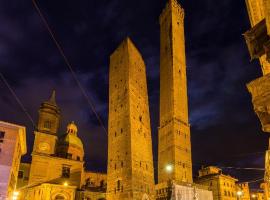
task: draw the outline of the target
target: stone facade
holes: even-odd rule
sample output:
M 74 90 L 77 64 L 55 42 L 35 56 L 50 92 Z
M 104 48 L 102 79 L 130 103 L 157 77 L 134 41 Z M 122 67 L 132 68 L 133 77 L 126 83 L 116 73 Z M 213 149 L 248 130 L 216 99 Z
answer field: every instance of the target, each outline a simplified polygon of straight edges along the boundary
M 248 0 L 246 1 L 252 28 L 244 34 L 246 39 L 248 48 L 252 59 L 258 58 L 261 64 L 263 76 L 258 78 L 247 85 L 248 89 L 252 96 L 252 98 L 254 109 L 258 116 L 261 122 L 263 131 L 270 132 L 270 108 L 270 94 L 269 90 L 270 82 L 270 37 L 269 33 L 270 27 L 269 25 L 270 23 L 268 15 L 270 12 L 269 1 L 261 0 Z
M 131 40 L 127 37 L 110 57 L 109 88 L 109 96 L 108 151 L 107 184 L 107 200 L 154 199 L 154 176 L 151 133 L 149 110 L 147 89 L 146 72 L 145 64 L 141 55 Z
M 241 198 L 239 197 L 241 200 L 250 200 L 251 196 L 250 194 L 249 183 L 247 182 L 243 183 L 238 183 L 236 186 L 236 190 L 240 195 L 238 195 L 242 197 Z M 240 191 L 241 193 L 239 193 Z
M 183 183 L 179 184 L 173 181 L 168 181 L 156 185 L 155 190 L 156 188 L 156 200 L 176 200 L 180 199 L 187 200 L 195 200 L 193 199 L 200 200 L 213 200 L 213 196 L 212 191 L 208 190 L 206 186 L 199 185 L 192 183 Z
M 158 158 L 158 182 L 161 183 L 169 180 L 173 180 L 181 182 L 187 182 L 192 183 L 192 167 L 191 152 L 190 127 L 188 117 L 188 105 L 187 88 L 186 65 L 185 46 L 184 27 L 184 11 L 176 0 L 169 0 L 160 17 L 160 41 L 161 45 L 160 54 L 160 118 L 159 135 Z
M 252 95 L 252 101 L 254 108 L 255 111 L 261 122 L 263 131 L 268 132 L 270 133 L 270 85 L 270 74 L 268 74 L 255 80 L 251 82 L 247 85 L 249 91 Z
M 252 28 L 245 33 L 245 37 L 247 44 L 248 49 L 250 53 L 252 59 L 255 58 L 259 59 L 260 61 L 263 76 L 260 77 L 247 84 L 248 89 L 252 96 L 252 101 L 254 109 L 257 115 L 261 122 L 262 128 L 264 132 L 270 133 L 270 68 L 270 0 L 246 0 L 246 2 Z M 270 164 L 269 153 L 269 149 L 266 153 L 265 166 L 265 181 L 262 185 L 264 190 L 265 199 L 269 199 L 270 184 L 269 173 L 270 175 L 269 162 Z
M 88 172 L 84 170 L 84 149 L 83 144 L 78 135 L 78 129 L 74 122 L 68 124 L 66 134 L 59 134 L 60 110 L 55 100 L 55 93 L 54 91 L 49 100 L 42 103 L 39 112 L 39 117 L 37 129 L 35 132 L 35 138 L 32 156 L 32 160 L 31 164 L 21 163 L 19 176 L 18 189 L 20 193 L 17 199 L 36 200 L 74 200 L 87 199 L 96 200 L 103 199 L 106 195 L 106 175 L 101 175 L 100 173 Z M 94 180 L 99 181 L 99 184 L 91 185 L 89 180 Z M 101 180 L 103 184 L 101 185 Z
M 13 124 L 0 121 L 0 200 L 12 199 L 13 193 L 15 192 L 16 188 L 18 174 L 20 161 L 22 155 L 26 154 L 27 150 L 26 141 L 26 131 L 25 127 Z
M 265 200 L 264 195 L 264 193 L 259 191 L 256 192 L 257 191 L 253 192 L 250 194 L 250 199 L 253 200 Z
M 19 199 L 28 200 L 73 200 L 75 199 L 76 191 L 76 187 L 74 186 L 67 186 L 56 184 L 43 183 L 41 184 L 33 185 L 26 187 L 28 188 L 23 188 L 20 190 L 20 194 Z
M 206 167 L 201 169 L 199 172 L 199 176 L 195 181 L 197 184 L 206 186 L 208 190 L 212 191 L 213 193 L 213 200 L 236 200 L 237 198 L 236 181 L 238 180 L 228 175 L 223 175 L 222 170 L 216 167 L 210 166 L 211 167 Z
M 29 183 L 29 179 L 30 173 L 31 164 L 27 163 L 22 163 L 21 161 L 20 165 L 18 175 L 17 187 L 18 189 L 23 187 L 27 185 Z

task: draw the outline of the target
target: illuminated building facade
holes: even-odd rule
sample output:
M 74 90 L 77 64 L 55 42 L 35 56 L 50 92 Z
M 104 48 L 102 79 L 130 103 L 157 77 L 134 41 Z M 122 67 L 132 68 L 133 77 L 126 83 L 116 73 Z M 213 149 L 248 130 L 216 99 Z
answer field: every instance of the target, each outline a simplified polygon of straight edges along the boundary
M 262 131 L 270 133 L 270 73 L 270 0 L 246 0 L 247 8 L 251 24 L 251 29 L 244 34 L 249 52 L 252 60 L 255 59 L 259 59 L 261 66 L 262 72 L 262 76 L 254 80 L 247 84 L 248 89 L 252 96 L 252 101 L 254 109 L 257 115 L 261 122 L 262 127 Z M 265 182 L 263 186 L 265 193 L 265 198 L 268 199 L 270 195 L 269 193 L 270 183 L 270 161 L 269 157 L 270 151 L 270 145 L 265 157 Z
M 26 154 L 27 150 L 26 141 L 26 131 L 25 127 L 14 124 L 4 122 L 0 121 L 0 200 L 12 199 L 14 193 L 16 189 L 17 180 L 19 169 L 20 161 L 22 155 Z
M 59 126 L 61 114 L 55 99 L 55 92 L 53 92 L 49 100 L 42 103 L 39 112 L 39 118 L 37 128 L 35 135 L 34 145 L 32 155 L 32 161 L 30 164 L 22 163 L 20 167 L 19 174 L 18 191 L 20 192 L 19 199 L 30 200 L 44 200 L 49 199 L 56 200 L 91 199 L 95 200 L 100 199 L 105 199 L 106 183 L 106 175 L 85 171 L 84 166 L 84 149 L 83 144 L 78 135 L 78 129 L 74 122 L 71 122 L 67 127 L 66 133 L 61 135 L 59 133 Z
M 221 169 L 218 168 L 213 166 L 208 166 L 210 167 L 203 167 L 199 172 L 199 176 L 195 181 L 195 183 L 206 186 L 208 190 L 212 191 L 213 193 L 213 199 L 216 200 L 235 200 L 237 199 L 237 195 L 236 184 L 237 179 L 234 178 L 228 175 L 223 174 Z
M 160 183 L 172 180 L 179 182 L 185 182 L 192 183 L 192 165 L 191 152 L 190 127 L 188 117 L 188 106 L 187 87 L 186 64 L 185 47 L 184 26 L 184 10 L 176 0 L 169 0 L 160 17 L 160 41 L 161 45 L 160 50 L 160 119 L 159 134 L 158 157 L 158 182 Z M 169 165 L 172 169 L 169 174 L 166 169 Z
M 146 73 L 145 64 L 141 55 L 131 40 L 127 38 L 122 43 L 114 52 L 110 57 L 109 88 L 109 96 L 108 151 L 107 184 L 107 199 L 111 200 L 154 199 L 154 174 L 152 148 L 151 132 L 148 99 Z

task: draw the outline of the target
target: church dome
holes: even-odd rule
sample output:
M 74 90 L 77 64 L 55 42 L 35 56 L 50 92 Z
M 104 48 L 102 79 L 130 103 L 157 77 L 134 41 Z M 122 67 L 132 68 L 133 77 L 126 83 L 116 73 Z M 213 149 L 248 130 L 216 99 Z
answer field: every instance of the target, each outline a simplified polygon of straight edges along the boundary
M 74 122 L 73 120 L 72 122 L 68 124 L 67 129 L 67 133 L 65 138 L 65 142 L 70 145 L 72 145 L 80 148 L 83 149 L 83 145 L 81 140 L 80 139 L 77 135 L 78 129 L 75 123 Z
M 83 149 L 83 144 L 80 138 L 75 135 L 71 134 L 67 134 L 64 141 L 71 146 L 72 145 L 77 147 L 81 149 Z
M 82 161 L 84 156 L 84 149 L 83 144 L 81 140 L 77 135 L 77 131 L 78 131 L 76 124 L 73 122 L 72 122 L 68 124 L 66 134 L 60 137 L 58 143 L 58 154 L 60 157 L 64 157 L 70 159 L 80 161 Z

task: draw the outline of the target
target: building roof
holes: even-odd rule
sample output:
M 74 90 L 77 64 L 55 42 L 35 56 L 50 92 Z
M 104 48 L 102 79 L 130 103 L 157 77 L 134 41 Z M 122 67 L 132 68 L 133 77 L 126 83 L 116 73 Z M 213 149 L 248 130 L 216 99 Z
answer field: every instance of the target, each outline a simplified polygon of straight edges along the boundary
M 80 138 L 75 135 L 70 134 L 66 134 L 64 141 L 70 145 L 74 145 L 82 149 L 83 149 L 83 144 Z

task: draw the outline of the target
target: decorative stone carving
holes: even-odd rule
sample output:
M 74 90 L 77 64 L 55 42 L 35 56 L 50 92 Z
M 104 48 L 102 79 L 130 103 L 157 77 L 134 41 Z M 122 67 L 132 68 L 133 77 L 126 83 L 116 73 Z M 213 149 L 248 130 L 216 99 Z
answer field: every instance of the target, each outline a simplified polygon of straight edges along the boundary
M 267 31 L 266 22 L 267 21 L 263 20 L 262 21 L 245 33 L 244 34 L 245 39 L 247 44 L 250 55 L 252 60 L 260 58 L 261 56 L 265 54 L 265 44 L 267 47 L 267 44 L 270 40 L 269 36 L 267 35 Z
M 251 82 L 247 85 L 248 89 L 252 96 L 252 100 L 254 108 L 254 109 L 260 120 L 262 125 L 263 131 L 268 132 L 270 133 L 270 74 L 268 74 Z

